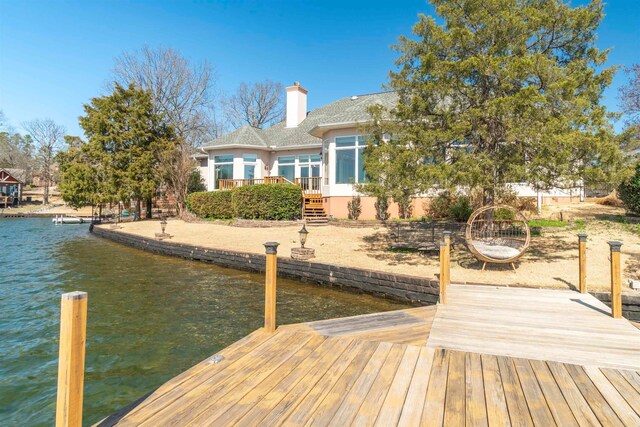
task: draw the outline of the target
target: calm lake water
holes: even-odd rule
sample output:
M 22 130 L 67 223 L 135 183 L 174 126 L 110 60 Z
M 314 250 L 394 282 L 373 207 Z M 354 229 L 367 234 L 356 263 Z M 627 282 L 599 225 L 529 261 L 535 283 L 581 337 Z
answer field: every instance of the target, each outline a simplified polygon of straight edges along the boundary
M 3 247 L 0 256 L 0 426 L 53 425 L 55 410 L 60 294 L 75 290 L 87 291 L 89 295 L 86 359 L 84 425 L 96 422 L 200 361 L 260 327 L 263 319 L 263 276 L 205 264 L 149 254 L 89 235 L 87 225 L 53 226 L 50 219 L 0 219 L 0 239 Z M 279 278 L 277 311 L 279 324 L 299 322 L 404 308 L 402 304 Z

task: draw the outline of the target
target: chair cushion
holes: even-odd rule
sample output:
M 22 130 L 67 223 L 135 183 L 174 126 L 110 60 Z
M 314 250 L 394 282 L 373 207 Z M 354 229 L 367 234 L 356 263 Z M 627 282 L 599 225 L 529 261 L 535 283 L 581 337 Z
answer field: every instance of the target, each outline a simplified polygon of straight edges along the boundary
M 491 243 L 480 241 L 473 241 L 472 244 L 477 251 L 486 257 L 498 260 L 503 260 L 511 258 L 520 255 L 521 251 L 515 248 L 497 243 Z

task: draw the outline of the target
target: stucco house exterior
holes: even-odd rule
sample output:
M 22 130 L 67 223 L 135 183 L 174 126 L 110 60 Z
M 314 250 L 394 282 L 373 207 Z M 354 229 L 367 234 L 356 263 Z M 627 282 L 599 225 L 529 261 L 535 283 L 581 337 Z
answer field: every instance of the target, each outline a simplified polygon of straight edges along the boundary
M 200 170 L 209 191 L 223 190 L 243 185 L 258 184 L 275 180 L 295 183 L 302 187 L 305 194 L 305 216 L 326 216 L 338 218 L 347 218 L 347 204 L 357 193 L 354 184 L 366 179 L 363 167 L 362 153 L 366 143 L 359 126 L 370 120 L 368 107 L 378 104 L 391 109 L 399 99 L 394 91 L 346 97 L 311 111 L 307 112 L 307 90 L 296 81 L 292 86 L 286 87 L 286 119 L 266 129 L 244 126 L 219 138 L 204 146 L 196 157 Z M 558 201 L 567 197 L 577 201 L 580 195 L 575 191 L 554 190 L 545 194 L 537 192 L 525 183 L 513 187 L 523 196 L 538 197 L 541 204 L 545 197 Z M 375 219 L 374 198 L 362 196 L 362 212 L 360 219 Z M 413 216 L 420 216 L 424 214 L 423 208 L 426 197 L 415 197 L 413 204 Z M 392 217 L 397 217 L 397 206 L 393 203 L 389 210 Z

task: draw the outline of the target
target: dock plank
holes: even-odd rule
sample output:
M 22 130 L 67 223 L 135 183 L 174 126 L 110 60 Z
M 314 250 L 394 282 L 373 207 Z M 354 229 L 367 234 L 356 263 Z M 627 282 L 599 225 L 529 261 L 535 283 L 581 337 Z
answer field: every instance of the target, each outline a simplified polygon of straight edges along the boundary
M 360 342 L 356 341 L 354 344 L 354 351 L 345 352 L 343 356 L 339 358 L 329 371 L 325 374 L 319 382 L 311 388 L 307 394 L 289 415 L 285 422 L 288 425 L 302 426 L 318 412 L 317 409 L 330 392 L 341 379 L 353 377 L 352 372 L 360 372 L 373 354 L 379 344 L 372 342 Z
M 567 403 L 557 382 L 546 363 L 542 361 L 532 360 L 530 363 L 541 390 L 548 405 L 557 426 L 577 426 L 579 425 L 570 407 Z
M 239 420 L 238 425 L 276 425 L 278 421 L 287 417 L 296 405 L 332 366 L 346 349 L 355 345 L 352 339 L 333 339 L 329 338 L 321 350 L 314 354 L 315 357 L 308 359 L 282 381 L 249 411 L 244 417 Z
M 624 319 L 611 319 L 606 306 L 586 295 L 556 291 L 451 285 L 447 304 L 283 326 L 272 333 L 259 330 L 209 358 L 171 380 L 125 411 L 104 420 L 100 426 L 125 425 L 169 426 L 186 425 L 394 426 L 436 425 L 440 426 L 581 425 L 640 425 L 640 373 L 638 354 L 640 331 Z
M 375 426 L 381 427 L 398 424 L 409 388 L 413 374 L 417 365 L 421 350 L 418 346 L 407 346 L 402 360 L 398 368 L 395 376 L 390 386 L 386 397 L 381 406 L 380 412 L 376 420 Z
M 465 400 L 466 426 L 472 426 L 483 427 L 488 426 L 487 406 L 486 402 L 483 376 L 481 355 L 476 353 L 467 353 L 465 361 L 465 377 L 466 387 Z
M 446 396 L 449 370 L 449 359 L 451 352 L 441 349 L 437 349 L 434 355 L 426 393 L 426 398 L 420 424 L 427 425 L 442 425 L 445 413 L 445 400 Z
M 584 364 L 621 369 L 640 370 L 640 331 L 625 319 L 614 319 L 609 316 L 610 309 L 591 295 L 559 290 L 487 287 L 464 285 L 449 285 L 447 304 L 438 306 L 429 335 L 427 343 L 429 347 L 538 360 L 555 361 L 572 364 Z
M 423 410 L 426 400 L 426 396 L 435 355 L 435 350 L 432 349 L 422 348 L 412 375 L 409 387 L 405 399 L 398 423 L 401 426 L 407 426 L 418 425 L 421 421 Z

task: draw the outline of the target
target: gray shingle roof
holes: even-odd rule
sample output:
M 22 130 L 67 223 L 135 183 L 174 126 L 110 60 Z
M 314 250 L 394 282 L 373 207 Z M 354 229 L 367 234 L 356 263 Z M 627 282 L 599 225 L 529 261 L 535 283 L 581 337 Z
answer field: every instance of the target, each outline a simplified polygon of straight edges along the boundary
M 284 120 L 266 129 L 259 129 L 248 126 L 242 127 L 211 142 L 207 147 L 212 147 L 224 145 L 240 145 L 268 147 L 274 146 L 279 148 L 303 146 L 316 146 L 321 144 L 321 139 L 311 135 L 309 132 L 316 127 L 335 124 L 367 122 L 370 118 L 367 108 L 378 103 L 391 110 L 396 104 L 399 98 L 395 92 L 384 92 L 343 98 L 309 112 L 306 118 L 295 128 L 287 128 Z

